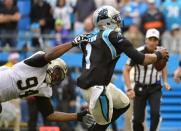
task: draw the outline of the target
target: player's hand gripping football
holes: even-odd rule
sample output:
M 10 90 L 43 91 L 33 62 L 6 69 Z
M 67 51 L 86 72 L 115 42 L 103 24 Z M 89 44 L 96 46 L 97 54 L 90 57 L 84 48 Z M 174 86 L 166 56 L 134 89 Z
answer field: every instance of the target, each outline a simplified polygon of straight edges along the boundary
M 157 70 L 160 71 L 166 66 L 168 60 L 169 54 L 168 56 L 168 51 L 164 48 L 163 47 L 159 47 L 159 49 L 158 47 L 155 53 L 157 56 L 157 60 L 155 64 L 154 65 Z
M 166 62 L 168 60 L 169 56 L 167 49 L 162 47 L 159 47 L 159 49 L 158 47 L 156 51 L 157 55 L 158 57 L 159 55 L 158 60 L 159 61 L 161 59 L 166 59 Z
M 78 46 L 80 43 L 84 42 L 88 42 L 88 38 L 86 36 L 88 35 L 85 34 L 80 35 L 76 36 L 72 42 L 73 47 L 74 46 Z

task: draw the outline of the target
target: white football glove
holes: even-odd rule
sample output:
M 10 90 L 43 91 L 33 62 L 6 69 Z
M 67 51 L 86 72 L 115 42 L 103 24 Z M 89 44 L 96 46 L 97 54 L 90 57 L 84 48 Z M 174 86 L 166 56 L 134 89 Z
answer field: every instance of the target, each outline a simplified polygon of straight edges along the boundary
M 73 47 L 74 46 L 78 46 L 81 42 L 88 42 L 88 38 L 86 36 L 88 35 L 85 34 L 80 35 L 76 36 L 72 42 Z

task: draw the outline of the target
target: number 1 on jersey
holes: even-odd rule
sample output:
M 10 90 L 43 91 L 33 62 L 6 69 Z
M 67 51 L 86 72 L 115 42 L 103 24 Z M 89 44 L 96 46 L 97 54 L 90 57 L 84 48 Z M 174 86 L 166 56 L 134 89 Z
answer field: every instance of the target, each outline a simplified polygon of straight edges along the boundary
M 90 60 L 90 58 L 92 49 L 91 44 L 88 43 L 86 46 L 86 55 L 85 59 L 86 63 L 86 69 L 90 69 L 90 63 L 91 65 Z

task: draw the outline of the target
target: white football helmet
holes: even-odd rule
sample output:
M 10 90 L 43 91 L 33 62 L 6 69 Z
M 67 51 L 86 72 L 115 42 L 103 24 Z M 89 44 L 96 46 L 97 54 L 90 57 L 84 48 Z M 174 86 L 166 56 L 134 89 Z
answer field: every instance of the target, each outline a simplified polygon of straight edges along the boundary
M 51 61 L 48 65 L 46 79 L 46 83 L 47 83 L 51 85 L 56 85 L 60 83 L 61 81 L 65 79 L 68 68 L 65 62 L 63 62 L 65 61 L 59 58 L 56 59 Z
M 123 25 L 123 21 L 120 15 L 120 12 L 113 7 L 111 6 L 103 6 L 99 8 L 94 12 L 93 17 L 93 22 L 95 26 L 96 27 L 101 30 L 112 29 L 119 32 L 119 30 L 120 32 Z

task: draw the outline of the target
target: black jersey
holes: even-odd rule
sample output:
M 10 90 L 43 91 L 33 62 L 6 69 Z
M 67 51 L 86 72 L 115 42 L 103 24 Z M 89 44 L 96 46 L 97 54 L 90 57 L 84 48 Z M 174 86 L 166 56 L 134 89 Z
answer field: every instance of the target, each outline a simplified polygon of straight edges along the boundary
M 85 89 L 95 85 L 107 85 L 109 84 L 114 71 L 115 66 L 117 62 L 120 57 L 120 54 L 123 52 L 131 58 L 137 63 L 142 64 L 144 60 L 144 54 L 141 53 L 136 50 L 129 41 L 122 36 L 121 33 L 116 32 L 111 30 L 104 30 L 106 31 L 101 31 L 96 34 L 91 34 L 87 36 L 89 41 L 87 44 L 84 43 L 80 45 L 80 47 L 83 53 L 83 57 L 82 64 L 83 70 L 81 75 L 78 79 L 77 83 L 80 87 Z

